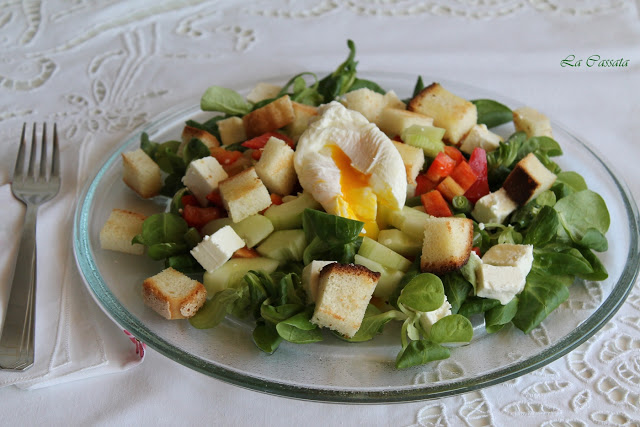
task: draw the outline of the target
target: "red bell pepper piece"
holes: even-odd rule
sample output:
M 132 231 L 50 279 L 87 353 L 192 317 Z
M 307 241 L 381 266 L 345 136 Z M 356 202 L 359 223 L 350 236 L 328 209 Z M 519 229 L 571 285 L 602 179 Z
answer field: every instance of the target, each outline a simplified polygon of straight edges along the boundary
M 477 254 L 480 258 L 482 256 L 481 253 L 481 251 L 479 247 L 472 247 L 472 251 L 476 253 L 476 256 Z
M 449 176 L 466 192 L 477 180 L 477 176 L 470 166 L 466 161 L 463 161 L 457 165 Z
M 443 152 L 440 152 L 436 157 L 432 163 L 427 170 L 426 175 L 430 180 L 436 183 L 440 182 L 444 178 L 450 174 L 456 166 L 456 161 Z
M 225 216 L 225 210 L 219 207 L 207 207 L 205 208 L 192 205 L 185 205 L 182 214 L 184 219 L 190 227 L 194 227 L 199 228 L 211 221 Z
M 282 140 L 289 145 L 292 149 L 295 148 L 295 144 L 293 140 L 287 136 L 277 132 L 268 132 L 254 138 L 248 140 L 241 144 L 244 147 L 254 149 L 262 149 L 266 144 L 271 137 L 275 137 Z
M 273 205 L 279 205 L 283 203 L 282 197 L 279 195 L 271 192 L 270 197 Z
M 242 153 L 239 151 L 231 151 L 227 150 L 222 147 L 210 147 L 211 156 L 213 156 L 223 166 L 232 164 L 242 156 Z
M 223 205 L 221 196 L 219 192 L 219 190 L 214 190 L 209 194 L 205 197 L 215 206 L 222 207 Z
M 472 153 L 468 162 L 471 169 L 477 176 L 476 182 L 466 191 L 464 195 L 470 202 L 475 204 L 479 199 L 490 192 L 488 181 L 488 175 L 486 151 L 480 147 L 476 147 Z
M 428 192 L 421 195 L 421 201 L 425 210 L 425 212 L 433 216 L 440 217 L 448 217 L 453 215 L 447 203 L 440 192 L 437 190 L 433 190 Z
M 199 206 L 199 203 L 197 199 L 194 195 L 185 195 L 181 197 L 181 203 L 183 207 L 188 205 Z
M 451 146 L 445 145 L 444 149 L 444 153 L 448 155 L 451 158 L 458 164 L 465 160 L 464 156 L 463 155 L 459 149 L 453 146 Z
M 259 253 L 256 250 L 245 246 L 245 247 L 236 250 L 232 256 L 232 258 L 255 258 L 260 257 Z
M 432 190 L 436 187 L 437 183 L 435 183 L 428 178 L 427 179 L 426 173 L 421 173 L 415 179 L 416 183 L 416 187 L 415 194 L 417 196 L 425 193 Z
M 252 159 L 256 160 L 260 160 L 262 153 L 262 149 L 253 149 L 251 153 L 251 155 Z

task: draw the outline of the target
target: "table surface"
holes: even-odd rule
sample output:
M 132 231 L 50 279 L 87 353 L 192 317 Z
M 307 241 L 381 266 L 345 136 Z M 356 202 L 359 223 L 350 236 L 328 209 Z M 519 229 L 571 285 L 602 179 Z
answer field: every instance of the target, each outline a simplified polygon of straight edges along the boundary
M 629 0 L 478 0 L 294 1 L 171 1 L 55 0 L 48 2 L 8 1 L 0 9 L 0 136 L 3 146 L 0 188 L 7 193 L 19 132 L 23 122 L 56 120 L 62 138 L 63 154 L 70 158 L 75 150 L 84 153 L 71 186 L 83 187 L 77 177 L 93 173 L 124 136 L 153 117 L 179 103 L 198 100 L 203 89 L 213 84 L 224 86 L 309 70 L 329 70 L 345 59 L 347 37 L 357 42 L 359 71 L 385 71 L 436 76 L 488 89 L 539 107 L 593 146 L 626 182 L 636 200 L 640 199 L 639 143 L 640 121 L 640 3 Z M 636 288 L 616 316 L 600 333 L 573 352 L 543 368 L 512 381 L 462 395 L 437 400 L 387 405 L 342 405 L 292 400 L 241 389 L 185 368 L 148 348 L 144 362 L 129 370 L 33 390 L 5 387 L 0 389 L 0 418 L 8 424 L 86 425 L 202 423 L 228 425 L 512 425 L 640 425 L 640 291 Z M 8 227 L 20 225 L 20 211 L 13 206 L 2 213 L 2 238 Z M 94 321 L 109 324 L 108 318 L 96 307 L 89 309 Z M 618 66 L 600 67 L 594 58 L 618 60 Z M 1 272 L 9 269 L 9 256 L 2 255 Z M 45 270 L 55 259 L 39 260 Z

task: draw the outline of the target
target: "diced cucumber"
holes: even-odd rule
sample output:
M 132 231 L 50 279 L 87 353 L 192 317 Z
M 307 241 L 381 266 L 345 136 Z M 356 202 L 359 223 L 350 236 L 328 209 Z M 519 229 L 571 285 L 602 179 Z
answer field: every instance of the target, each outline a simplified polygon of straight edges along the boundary
M 394 292 L 404 274 L 402 271 L 389 268 L 386 267 L 377 262 L 360 255 L 356 254 L 354 259 L 354 263 L 366 267 L 372 271 L 382 273 L 373 293 L 374 296 L 381 298 L 387 298 Z
M 208 223 L 201 229 L 204 234 L 213 234 L 219 229 L 226 225 L 230 225 L 239 236 L 244 240 L 247 247 L 253 247 L 263 240 L 274 231 L 273 225 L 269 219 L 264 216 L 259 214 L 255 214 L 242 220 L 234 224 L 230 218 L 222 218 L 214 220 Z
M 208 298 L 212 298 L 214 294 L 237 284 L 249 270 L 257 270 L 269 273 L 275 271 L 279 264 L 277 260 L 261 258 L 232 258 L 217 269 L 212 272 L 205 272 L 203 278 L 203 283 L 207 291 Z
M 392 226 L 403 231 L 410 236 L 414 236 L 421 239 L 424 234 L 424 228 L 425 222 L 431 217 L 427 214 L 417 209 L 405 206 L 401 210 L 392 212 L 389 219 Z
M 379 263 L 385 267 L 405 272 L 411 267 L 411 262 L 403 256 L 372 239 L 364 237 L 361 245 L 357 254 Z
M 301 261 L 303 258 L 303 252 L 307 245 L 305 234 L 302 229 L 296 229 L 292 230 L 281 230 L 275 231 L 264 241 L 256 248 L 259 254 L 265 257 L 277 260 L 283 263 L 287 261 Z
M 404 256 L 415 256 L 420 254 L 422 250 L 422 238 L 418 238 L 417 236 L 411 236 L 397 229 L 381 230 L 378 236 L 378 242 L 392 250 Z
M 402 131 L 401 138 L 406 144 L 417 147 L 422 148 L 425 154 L 426 155 L 433 158 L 440 152 L 444 151 L 444 144 L 442 140 L 445 133 L 445 129 L 432 126 L 427 126 L 413 125 Z
M 320 205 L 309 193 L 303 192 L 302 194 L 293 200 L 277 205 L 272 205 L 265 211 L 264 216 L 270 219 L 276 231 L 277 230 L 294 229 L 302 227 L 302 215 L 305 209 L 319 209 Z

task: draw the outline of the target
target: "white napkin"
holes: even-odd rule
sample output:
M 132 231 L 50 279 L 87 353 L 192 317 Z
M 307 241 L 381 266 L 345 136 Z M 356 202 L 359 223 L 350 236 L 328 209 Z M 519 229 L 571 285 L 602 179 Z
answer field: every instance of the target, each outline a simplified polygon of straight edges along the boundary
M 61 140 L 61 153 L 62 185 L 59 195 L 39 208 L 37 226 L 37 272 L 35 358 L 35 365 L 23 372 L 0 371 L 0 386 L 14 385 L 21 388 L 38 388 L 84 378 L 126 370 L 141 363 L 144 358 L 143 346 L 113 323 L 95 304 L 84 285 L 75 263 L 72 246 L 73 218 L 78 196 L 89 177 L 90 157 L 96 158 L 90 147 L 93 138 L 89 136 L 81 142 L 80 147 L 71 147 Z M 6 248 L 0 256 L 0 320 L 4 318 L 11 285 L 9 279 L 17 251 L 22 228 L 24 209 L 22 204 L 13 198 L 9 184 L 4 178 L 0 190 L 0 239 Z

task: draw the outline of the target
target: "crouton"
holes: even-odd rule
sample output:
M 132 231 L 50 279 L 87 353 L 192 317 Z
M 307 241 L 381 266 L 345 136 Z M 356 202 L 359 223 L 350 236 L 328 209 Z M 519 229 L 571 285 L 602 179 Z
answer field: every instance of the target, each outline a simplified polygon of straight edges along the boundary
M 508 176 L 503 184 L 503 187 L 510 198 L 520 205 L 524 205 L 552 186 L 556 179 L 556 175 L 547 169 L 538 159 L 533 153 L 530 153 L 519 161 Z
M 488 130 L 487 126 L 484 124 L 475 124 L 465 136 L 462 141 L 460 146 L 460 150 L 470 155 L 476 147 L 482 148 L 487 152 L 491 152 L 498 148 L 502 138 L 498 135 Z
M 208 203 L 207 196 L 219 187 L 219 182 L 228 178 L 227 174 L 216 158 L 210 156 L 194 160 L 190 163 L 184 176 L 181 181 L 197 199 L 201 206 L 206 206 Z
M 255 167 L 257 174 L 269 191 L 284 196 L 290 194 L 297 182 L 297 175 L 295 170 L 293 161 L 294 157 L 294 150 L 279 138 L 271 137 L 267 142 L 264 148 L 261 156 Z
M 255 168 L 251 167 L 219 183 L 219 189 L 223 204 L 227 210 L 231 219 L 236 223 L 269 207 L 272 203 L 271 198 L 267 189 L 256 173 Z
M 256 103 L 264 100 L 273 98 L 277 96 L 281 89 L 281 87 L 276 85 L 264 82 L 259 82 L 254 87 L 247 96 L 246 98 L 249 102 Z
M 251 138 L 262 135 L 267 132 L 274 131 L 292 123 L 295 117 L 292 104 L 288 95 L 285 95 L 247 114 L 242 118 L 247 138 Z
M 378 127 L 389 136 L 401 135 L 404 130 L 409 127 L 414 125 L 423 126 L 433 126 L 433 118 L 411 111 L 388 107 L 383 109 L 378 120 Z
M 477 122 L 477 110 L 474 104 L 446 90 L 438 83 L 434 83 L 424 89 L 410 101 L 407 109 L 416 112 L 432 117 L 434 126 L 446 129 L 444 139 L 454 145 L 459 143 L 463 137 Z
M 517 109 L 513 110 L 513 119 L 516 131 L 525 131 L 528 137 L 541 136 L 553 137 L 550 121 L 545 115 L 530 107 L 522 107 Z
M 444 274 L 458 269 L 465 265 L 468 260 L 472 248 L 473 236 L 473 221 L 467 218 L 449 217 L 430 217 L 425 223 L 424 241 L 421 258 L 421 271 L 437 274 Z
M 363 266 L 351 264 L 330 263 L 321 269 L 319 276 L 315 310 L 310 322 L 322 327 L 326 327 L 336 331 L 348 337 L 353 337 L 360 327 L 367 307 L 381 274 L 370 270 Z
M 218 129 L 223 145 L 228 145 L 243 141 L 247 139 L 242 119 L 238 117 L 228 117 L 228 118 L 217 121 Z
M 382 111 L 386 108 L 404 109 L 405 105 L 400 101 L 395 92 L 391 91 L 384 95 L 367 88 L 362 88 L 349 92 L 344 95 L 343 103 L 346 108 L 357 111 L 364 115 L 371 123 L 378 123 Z
M 207 293 L 203 284 L 169 267 L 156 275 L 144 280 L 143 285 L 143 295 L 144 303 L 166 319 L 182 319 L 192 317 L 205 302 Z
M 412 146 L 396 141 L 392 141 L 394 145 L 400 154 L 404 164 L 406 172 L 408 185 L 415 185 L 417 176 L 424 165 L 425 161 L 424 153 L 421 148 Z
M 140 244 L 132 244 L 132 239 L 142 232 L 142 227 L 146 216 L 132 211 L 117 209 L 113 209 L 109 217 L 100 232 L 99 237 L 101 248 L 126 253 L 140 255 L 144 253 L 144 246 Z
M 163 185 L 161 170 L 157 164 L 140 148 L 134 151 L 122 153 L 123 165 L 123 182 L 139 195 L 144 198 L 150 198 L 158 195 Z
M 292 102 L 292 105 L 294 113 L 294 120 L 290 124 L 286 125 L 284 129 L 291 138 L 295 141 L 296 143 L 302 133 L 307 129 L 310 119 L 318 114 L 317 107 L 307 105 L 295 102 Z
M 220 142 L 216 137 L 210 133 L 204 130 L 197 128 L 189 126 L 185 126 L 182 133 L 181 138 L 181 143 L 177 151 L 178 155 L 182 156 L 185 146 L 193 139 L 197 139 L 201 141 L 206 147 L 210 149 L 213 147 L 220 147 Z

